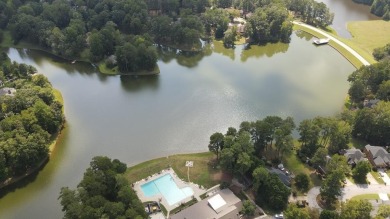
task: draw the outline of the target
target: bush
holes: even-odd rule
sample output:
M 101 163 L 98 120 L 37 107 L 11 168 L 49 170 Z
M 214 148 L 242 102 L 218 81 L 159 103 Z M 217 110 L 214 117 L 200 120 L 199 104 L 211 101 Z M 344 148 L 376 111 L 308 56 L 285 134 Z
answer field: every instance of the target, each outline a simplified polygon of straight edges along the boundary
M 230 185 L 230 183 L 225 181 L 223 181 L 220 185 L 220 189 L 224 189 L 229 187 Z

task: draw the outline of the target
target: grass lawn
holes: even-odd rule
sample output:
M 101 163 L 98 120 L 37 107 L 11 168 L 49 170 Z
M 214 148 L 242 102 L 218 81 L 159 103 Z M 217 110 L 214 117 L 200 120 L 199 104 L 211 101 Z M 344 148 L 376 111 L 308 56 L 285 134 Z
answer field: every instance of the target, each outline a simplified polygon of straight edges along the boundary
M 371 21 L 364 21 L 348 22 L 347 27 L 353 37 L 350 41 L 356 44 L 366 52 L 371 54 L 375 48 L 382 47 L 389 43 L 390 43 L 390 22 L 382 20 L 375 20 Z
M 354 138 L 351 138 L 349 144 L 347 144 L 351 147 L 355 147 L 357 149 L 364 149 L 364 148 L 368 143 L 362 140 Z
M 330 41 L 329 44 L 330 45 L 346 58 L 352 64 L 357 68 L 360 68 L 362 65 L 362 63 L 354 56 L 344 48 L 336 43 L 332 41 Z M 293 29 L 296 30 L 300 30 L 308 33 L 318 38 L 325 38 L 325 36 L 310 29 L 302 26 L 294 25 Z M 327 33 L 340 40 L 341 42 L 343 38 L 337 36 L 330 31 L 331 32 L 327 32 Z M 365 59 L 367 55 L 365 56 L 358 51 L 355 52 L 357 52 L 363 56 Z M 369 55 L 370 58 L 374 61 L 375 61 L 371 55 Z M 343 41 L 345 43 L 348 45 L 347 43 Z M 354 49 L 356 48 L 351 47 Z M 369 62 L 371 61 L 369 60 L 368 60 Z
M 377 194 L 361 194 L 363 195 L 358 195 L 351 198 L 351 200 L 375 200 L 379 199 L 379 195 Z
M 174 155 L 166 157 L 159 158 L 141 163 L 132 167 L 129 167 L 125 174 L 125 175 L 131 183 L 138 181 L 160 171 L 169 167 L 172 167 L 178 176 L 185 181 L 188 181 L 187 174 L 187 167 L 185 167 L 186 161 L 194 161 L 194 166 L 190 168 L 189 173 L 190 181 L 208 188 L 220 183 L 226 176 L 220 169 L 214 168 L 216 156 L 210 152 L 203 152 L 205 153 L 188 154 Z
M 370 172 L 375 179 L 379 184 L 384 184 L 384 182 L 382 178 L 381 176 L 380 178 L 379 172 L 372 171 Z

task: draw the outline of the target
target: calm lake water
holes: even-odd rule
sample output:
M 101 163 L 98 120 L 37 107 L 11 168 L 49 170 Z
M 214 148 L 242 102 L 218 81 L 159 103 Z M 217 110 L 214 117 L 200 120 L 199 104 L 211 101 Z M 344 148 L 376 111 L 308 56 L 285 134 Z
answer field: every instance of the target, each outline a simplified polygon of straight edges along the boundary
M 347 38 L 351 36 L 349 32 L 346 27 L 348 22 L 352 21 L 356 21 L 375 20 L 380 19 L 380 18 L 370 13 L 370 7 L 366 5 L 354 3 L 352 0 L 316 0 L 316 1 L 325 3 L 335 15 L 334 18 L 333 25 L 330 26 L 335 29 L 340 36 Z
M 179 153 L 207 151 L 208 137 L 216 131 L 225 132 L 229 126 L 237 127 L 241 121 L 260 119 L 268 115 L 292 116 L 297 123 L 303 119 L 318 116 L 328 116 L 340 111 L 348 89 L 347 77 L 355 68 L 337 52 L 329 46 L 316 47 L 311 42 L 311 37 L 302 33 L 293 33 L 291 44 L 273 44 L 261 47 L 255 46 L 245 51 L 242 45 L 233 50 L 226 50 L 221 44 L 207 45 L 203 53 L 195 55 L 181 54 L 171 50 L 164 50 L 158 63 L 161 71 L 161 75 L 148 77 L 126 77 L 101 75 L 89 64 L 69 64 L 37 51 L 9 49 L 8 54 L 12 60 L 33 65 L 50 80 L 54 87 L 60 90 L 64 96 L 67 125 L 49 163 L 42 170 L 28 185 L 8 193 L 0 199 L 0 218 L 59 218 L 63 216 L 58 198 L 60 187 L 67 186 L 74 188 L 80 180 L 92 157 L 99 155 L 104 155 L 118 159 L 131 165 L 153 158 Z

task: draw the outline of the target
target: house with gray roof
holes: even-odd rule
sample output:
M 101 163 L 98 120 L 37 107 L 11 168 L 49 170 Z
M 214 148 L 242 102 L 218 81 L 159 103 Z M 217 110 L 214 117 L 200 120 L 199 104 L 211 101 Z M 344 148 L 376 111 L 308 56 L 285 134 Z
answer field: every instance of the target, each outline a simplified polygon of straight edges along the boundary
M 14 96 L 15 92 L 16 94 L 16 89 L 14 88 L 1 88 L 0 91 L 0 96 L 5 96 L 3 95 L 8 96 Z
M 368 159 L 372 165 L 373 167 L 382 168 L 386 168 L 390 167 L 390 155 L 383 147 L 377 146 L 366 145 L 364 149 L 364 151 Z
M 346 156 L 348 164 L 352 166 L 355 166 L 357 163 L 366 159 L 364 153 L 360 152 L 362 151 L 358 149 L 353 148 L 355 149 L 350 149 L 346 150 L 344 156 Z
M 223 189 L 211 197 L 205 199 L 169 217 L 171 219 L 198 219 L 202 218 L 203 219 L 234 219 L 238 218 L 239 213 L 242 208 L 242 203 L 240 199 L 236 196 L 234 194 L 230 189 Z

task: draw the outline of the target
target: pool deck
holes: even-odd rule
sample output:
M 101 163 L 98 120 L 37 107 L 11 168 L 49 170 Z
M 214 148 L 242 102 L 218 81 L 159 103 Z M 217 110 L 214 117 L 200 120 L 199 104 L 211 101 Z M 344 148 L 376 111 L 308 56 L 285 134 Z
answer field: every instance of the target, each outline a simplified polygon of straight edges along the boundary
M 150 197 L 145 197 L 143 192 L 141 188 L 142 185 L 158 178 L 169 173 L 172 177 L 177 186 L 181 189 L 187 187 L 191 187 L 194 192 L 193 197 L 194 197 L 199 201 L 201 200 L 200 195 L 205 194 L 206 190 L 199 187 L 200 186 L 191 182 L 186 182 L 179 178 L 176 174 L 172 168 L 169 168 L 164 170 L 159 173 L 154 174 L 146 179 L 144 179 L 140 181 L 134 183 L 134 187 L 133 187 L 141 201 L 142 202 L 154 201 L 159 202 L 169 211 L 179 206 L 180 206 L 181 203 L 185 203 L 191 200 L 192 196 L 186 198 L 179 202 L 172 205 L 169 205 L 167 201 L 162 194 L 160 194 Z

